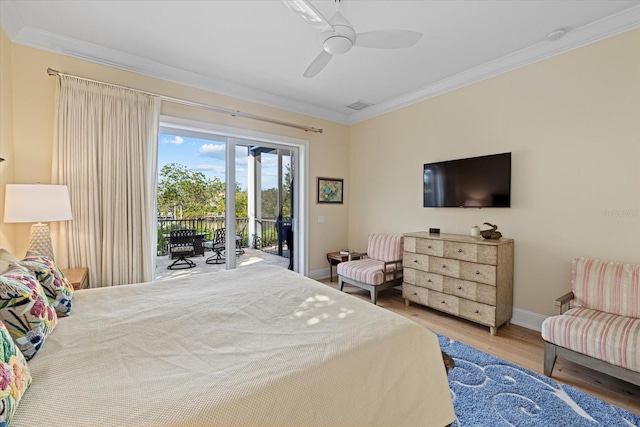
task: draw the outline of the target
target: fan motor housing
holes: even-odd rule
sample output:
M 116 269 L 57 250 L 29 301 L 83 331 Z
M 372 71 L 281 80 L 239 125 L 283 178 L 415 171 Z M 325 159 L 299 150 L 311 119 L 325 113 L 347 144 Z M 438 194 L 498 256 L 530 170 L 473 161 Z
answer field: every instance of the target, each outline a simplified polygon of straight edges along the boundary
M 333 55 L 337 55 L 347 53 L 353 46 L 356 35 L 354 30 L 350 26 L 334 25 L 335 31 L 330 31 L 322 33 L 323 39 L 323 49 L 327 52 Z

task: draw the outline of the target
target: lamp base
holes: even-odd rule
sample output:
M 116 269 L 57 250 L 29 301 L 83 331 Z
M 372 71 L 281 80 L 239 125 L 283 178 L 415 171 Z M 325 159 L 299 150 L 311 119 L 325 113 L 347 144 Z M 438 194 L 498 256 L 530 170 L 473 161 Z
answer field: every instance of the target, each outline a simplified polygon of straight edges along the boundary
M 40 223 L 31 225 L 30 237 L 29 250 L 37 252 L 53 260 L 54 260 L 54 257 L 51 236 L 48 224 Z

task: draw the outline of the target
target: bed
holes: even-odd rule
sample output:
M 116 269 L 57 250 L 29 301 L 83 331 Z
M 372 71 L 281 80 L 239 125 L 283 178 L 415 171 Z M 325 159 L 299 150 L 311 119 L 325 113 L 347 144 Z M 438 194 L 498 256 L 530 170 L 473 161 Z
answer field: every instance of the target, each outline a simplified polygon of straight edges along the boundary
M 72 315 L 61 319 L 37 355 L 28 363 L 34 380 L 22 399 L 9 426 L 207 426 L 211 425 L 300 426 L 445 426 L 455 420 L 446 374 L 436 336 L 410 320 L 290 271 L 274 266 L 254 266 L 234 270 L 201 274 L 166 281 L 78 291 L 74 295 Z

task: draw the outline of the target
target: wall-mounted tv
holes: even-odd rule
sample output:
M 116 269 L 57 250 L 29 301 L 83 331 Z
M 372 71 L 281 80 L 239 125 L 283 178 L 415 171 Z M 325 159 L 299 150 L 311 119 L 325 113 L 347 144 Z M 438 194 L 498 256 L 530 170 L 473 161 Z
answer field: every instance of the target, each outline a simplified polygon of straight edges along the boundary
M 425 164 L 423 176 L 424 190 L 423 207 L 510 207 L 511 190 L 511 153 L 497 154 Z

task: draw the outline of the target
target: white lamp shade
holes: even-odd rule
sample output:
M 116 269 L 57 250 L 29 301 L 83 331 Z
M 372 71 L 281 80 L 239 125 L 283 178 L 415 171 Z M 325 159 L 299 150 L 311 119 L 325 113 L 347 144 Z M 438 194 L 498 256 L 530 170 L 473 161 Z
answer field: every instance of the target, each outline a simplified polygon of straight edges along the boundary
M 49 222 L 71 220 L 72 215 L 68 190 L 67 186 L 63 185 L 27 184 L 6 184 L 5 199 L 4 223 L 28 223 Z

